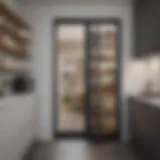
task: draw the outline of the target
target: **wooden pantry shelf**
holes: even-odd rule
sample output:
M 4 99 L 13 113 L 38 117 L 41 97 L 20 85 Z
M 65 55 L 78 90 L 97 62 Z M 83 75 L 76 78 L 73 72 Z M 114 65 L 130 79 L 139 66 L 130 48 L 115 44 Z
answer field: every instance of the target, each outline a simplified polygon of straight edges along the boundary
M 1 15 L 3 15 L 18 26 L 19 27 L 23 28 L 28 30 L 31 29 L 29 25 L 18 15 L 19 14 L 12 10 L 11 7 L 10 7 L 4 3 L 5 2 L 0 1 L 0 11 Z
M 95 61 L 99 62 L 100 61 L 110 61 L 115 62 L 116 58 L 115 56 L 110 56 L 98 54 L 90 54 L 90 58 Z
M 112 85 L 103 85 L 105 84 L 101 85 L 100 84 L 99 82 L 98 85 L 93 85 L 95 86 L 92 85 L 91 91 L 95 91 L 96 89 L 97 93 L 99 91 L 104 94 L 105 93 L 112 93 L 110 94 L 116 93 L 117 87 L 117 85 L 113 83 Z

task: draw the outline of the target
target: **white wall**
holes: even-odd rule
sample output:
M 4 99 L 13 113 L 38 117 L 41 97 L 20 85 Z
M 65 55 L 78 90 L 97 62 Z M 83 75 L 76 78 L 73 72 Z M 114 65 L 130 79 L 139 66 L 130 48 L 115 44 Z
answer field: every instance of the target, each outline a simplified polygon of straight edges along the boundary
M 51 0 L 40 1 L 32 0 L 21 0 L 20 5 L 21 12 L 32 25 L 33 29 L 33 47 L 32 45 L 33 62 L 34 66 L 33 73 L 36 77 L 37 83 L 37 128 L 37 138 L 41 140 L 48 140 L 52 139 L 53 129 L 52 131 L 53 125 L 52 120 L 53 116 L 53 112 L 52 108 L 53 104 L 52 89 L 52 84 L 54 80 L 54 77 L 52 77 L 53 68 L 52 64 L 54 61 L 54 56 L 52 57 L 55 53 L 51 52 L 54 47 L 54 44 L 52 44 L 52 20 L 58 17 L 79 17 L 83 18 L 92 17 L 116 17 L 122 19 L 122 29 L 123 27 L 121 43 L 122 47 L 122 64 L 123 62 L 122 71 L 128 65 L 130 57 L 132 53 L 132 22 L 133 18 L 132 11 L 132 1 L 130 0 L 81 0 L 53 0 L 51 3 Z M 125 83 L 127 79 L 124 71 L 122 77 L 122 90 L 121 95 L 123 103 L 121 110 L 122 116 L 122 129 L 121 136 L 123 140 L 128 140 L 128 116 L 127 95 Z

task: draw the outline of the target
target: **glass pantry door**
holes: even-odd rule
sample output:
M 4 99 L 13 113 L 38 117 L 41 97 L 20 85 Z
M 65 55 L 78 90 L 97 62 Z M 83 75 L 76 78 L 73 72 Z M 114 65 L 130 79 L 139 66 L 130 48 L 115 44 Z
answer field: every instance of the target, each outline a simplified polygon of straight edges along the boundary
M 58 76 L 58 80 L 57 87 L 58 93 L 57 116 L 57 123 L 56 134 L 59 135 L 63 135 L 67 136 L 68 135 L 72 136 L 77 135 L 81 135 L 84 133 L 85 129 L 85 105 L 84 101 L 85 97 L 85 81 L 84 83 L 85 75 L 85 67 L 84 63 L 85 59 L 85 54 L 84 50 L 85 46 L 85 27 L 83 24 L 79 23 L 58 23 L 57 26 L 57 36 L 56 43 L 57 41 L 58 63 L 58 70 L 57 68 Z
M 91 136 L 104 136 L 108 135 L 112 136 L 117 135 L 118 131 L 117 109 L 117 60 L 116 56 L 117 44 L 117 26 L 113 24 L 104 23 L 96 24 L 91 23 L 88 28 L 88 52 L 89 56 L 88 57 L 89 61 L 88 66 L 88 90 L 89 94 L 88 98 L 89 104 L 89 129 Z

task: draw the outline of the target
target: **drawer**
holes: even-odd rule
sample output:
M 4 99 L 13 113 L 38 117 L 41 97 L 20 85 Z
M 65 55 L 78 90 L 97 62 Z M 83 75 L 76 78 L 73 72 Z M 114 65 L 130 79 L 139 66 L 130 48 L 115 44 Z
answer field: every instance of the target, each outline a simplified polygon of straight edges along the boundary
M 26 124 L 19 128 L 16 132 L 6 136 L 4 136 L 1 142 L 0 149 L 0 153 L 3 153 L 3 157 L 4 156 L 8 158 L 7 160 L 20 160 L 20 159 L 26 151 L 28 146 L 31 144 L 34 137 L 33 129 L 33 125 L 32 120 L 29 120 Z
M 34 125 L 34 117 L 33 102 L 33 98 L 27 97 L 28 96 L 20 98 L 16 97 L 10 97 L 6 98 L 2 101 L 0 101 L 0 155 L 2 160 L 19 160 L 19 159 L 25 151 L 27 146 L 29 145 L 34 137 L 33 138 L 34 131 L 33 133 Z
M 9 153 L 12 153 L 13 157 L 15 157 L 15 159 L 13 160 L 18 160 L 16 159 L 20 160 L 23 156 L 23 155 L 27 150 L 27 148 L 31 145 L 33 138 L 33 130 L 32 125 L 28 124 L 30 125 L 26 125 L 17 132 L 18 133 L 14 135 L 16 136 L 13 136 L 12 144 L 11 144 L 9 149 Z

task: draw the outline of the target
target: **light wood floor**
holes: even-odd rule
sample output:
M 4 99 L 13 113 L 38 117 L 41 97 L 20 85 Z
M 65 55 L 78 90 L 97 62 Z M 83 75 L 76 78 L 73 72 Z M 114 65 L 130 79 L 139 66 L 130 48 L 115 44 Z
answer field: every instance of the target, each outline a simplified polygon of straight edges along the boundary
M 46 144 L 40 144 L 35 147 L 31 154 L 26 157 L 25 160 L 139 160 L 132 151 L 129 146 L 120 144 L 121 143 L 117 142 L 112 143 L 110 142 L 106 144 L 104 143 L 99 143 L 87 142 L 83 140 L 56 140 L 55 142 Z

